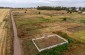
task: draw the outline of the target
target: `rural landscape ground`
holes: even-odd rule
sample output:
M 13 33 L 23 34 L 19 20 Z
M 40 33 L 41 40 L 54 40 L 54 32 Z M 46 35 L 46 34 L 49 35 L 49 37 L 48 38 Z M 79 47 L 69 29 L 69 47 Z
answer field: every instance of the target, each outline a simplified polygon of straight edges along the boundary
M 0 55 L 85 55 L 85 22 L 84 24 L 85 20 L 85 14 L 79 13 L 77 12 L 69 13 L 65 10 L 45 10 L 29 9 L 0 9 Z M 45 36 L 45 37 L 49 35 L 53 35 L 51 34 L 57 34 L 66 39 L 67 41 L 68 39 L 68 43 L 61 46 L 58 46 L 50 49 L 44 50 L 46 51 L 39 52 L 35 46 L 32 41 L 32 39 L 37 38 L 41 38 L 39 37 Z M 49 45 L 53 45 L 53 41 L 55 44 L 56 42 L 59 43 L 58 41 L 63 42 L 62 40 L 56 39 L 54 38 L 50 38 L 52 39 L 41 40 L 35 41 L 38 43 L 39 47 L 43 48 L 43 46 L 48 46 L 48 44 L 49 42 Z
M 6 21 L 5 21 L 7 18 L 9 11 L 9 9 L 0 9 L 0 54 L 3 55 L 5 51 L 6 43 L 6 34 L 7 36 L 6 31 L 7 33 L 6 25 Z

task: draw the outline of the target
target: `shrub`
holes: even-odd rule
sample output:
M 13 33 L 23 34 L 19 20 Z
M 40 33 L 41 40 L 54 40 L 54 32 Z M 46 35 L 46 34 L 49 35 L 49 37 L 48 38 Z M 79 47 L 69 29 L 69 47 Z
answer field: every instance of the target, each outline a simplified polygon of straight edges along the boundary
M 37 14 L 42 14 L 40 12 Z
M 63 18 L 64 19 L 61 21 L 66 21 L 67 19 L 68 18 Z

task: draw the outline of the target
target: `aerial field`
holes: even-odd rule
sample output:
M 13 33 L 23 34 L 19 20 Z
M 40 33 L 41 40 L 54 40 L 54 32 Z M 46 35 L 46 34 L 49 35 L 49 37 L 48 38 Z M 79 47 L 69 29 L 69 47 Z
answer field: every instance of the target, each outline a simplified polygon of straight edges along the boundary
M 85 46 L 84 48 L 85 44 L 84 45 L 85 41 L 85 23 L 83 22 L 85 19 L 85 14 L 80 14 L 76 12 L 75 12 L 71 14 L 67 13 L 67 11 L 61 10 L 63 11 L 49 10 L 44 10 L 28 9 L 14 9 L 13 11 L 12 9 L 14 20 L 15 18 L 16 26 L 17 24 L 18 35 L 21 41 L 22 51 L 23 51 L 23 55 L 49 55 L 50 52 L 50 55 L 55 55 L 59 52 L 56 51 L 60 51 L 62 52 L 58 54 L 61 55 L 74 55 L 72 54 L 77 55 L 85 55 Z M 58 33 L 56 32 L 62 32 L 67 34 L 68 37 L 66 38 L 61 34 L 63 33 L 59 34 L 66 39 L 69 41 L 69 40 L 73 39 L 71 43 L 69 44 L 68 48 L 65 52 L 61 50 L 57 50 L 55 49 L 59 49 L 57 47 L 54 49 L 53 48 L 42 52 L 38 52 L 38 51 L 34 45 L 32 41 L 32 39 L 36 38 L 40 38 L 40 37 L 49 35 L 57 33 L 56 34 Z M 64 47 L 66 48 L 66 46 L 61 46 Z M 56 50 L 53 52 L 52 50 Z M 79 51 L 82 53 L 77 52 Z M 51 41 L 53 40 L 48 40 Z M 45 42 L 44 44 L 46 44 Z
M 6 18 L 8 14 L 9 10 L 10 9 L 0 9 L 0 54 L 2 55 L 1 52 L 3 52 L 4 54 L 5 48 L 5 44 L 2 44 L 5 42 L 6 32 L 5 25 L 5 21 L 4 21 Z M 3 51 L 2 49 L 3 47 Z

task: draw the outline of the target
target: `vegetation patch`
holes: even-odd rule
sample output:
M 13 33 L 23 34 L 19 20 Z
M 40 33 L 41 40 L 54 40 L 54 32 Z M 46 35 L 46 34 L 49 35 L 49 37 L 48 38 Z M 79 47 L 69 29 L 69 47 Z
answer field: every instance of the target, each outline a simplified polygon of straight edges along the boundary
M 57 34 L 63 37 L 64 38 L 66 38 L 69 42 L 70 43 L 59 46 L 46 50 L 39 53 L 38 51 L 31 40 L 27 39 L 25 39 L 22 41 L 22 45 L 24 48 L 23 47 L 24 51 L 24 54 L 26 55 L 30 54 L 31 55 L 57 55 L 55 54 L 59 55 L 66 50 L 68 50 L 69 44 L 73 42 L 75 40 L 71 38 L 67 35 L 67 34 L 60 31 L 58 32 L 54 32 L 52 33 Z M 33 53 L 32 54 L 32 52 L 33 52 Z
M 67 35 L 68 34 L 61 31 L 57 31 L 52 33 L 57 34 L 68 40 L 69 43 L 71 43 L 75 40 L 73 39 Z
M 13 41 L 14 37 L 13 39 L 13 35 L 12 31 L 13 33 L 12 28 L 12 24 L 10 18 L 9 18 L 11 16 L 8 16 L 8 18 L 4 20 L 5 22 L 6 20 L 6 24 L 5 28 L 7 28 L 7 32 L 6 39 L 6 44 L 5 55 L 13 55 Z
M 59 35 L 63 37 L 64 38 L 66 38 L 69 42 L 70 43 L 59 46 L 56 47 L 48 50 L 43 51 L 37 55 L 57 55 L 55 54 L 59 55 L 66 50 L 68 50 L 69 44 L 73 42 L 75 40 L 71 38 L 67 35 L 67 34 L 60 31 L 55 31 L 57 32 L 52 32 Z
M 80 22 L 85 24 L 85 19 L 83 17 L 80 21 Z
M 27 39 L 23 39 L 22 42 L 23 55 L 37 55 L 38 53 L 38 51 L 31 40 Z
M 61 20 L 59 21 L 70 22 L 74 22 L 75 20 L 69 17 L 64 17 L 59 19 Z
M 80 40 L 80 41 L 85 43 L 85 30 L 84 30 L 74 33 Z
M 60 55 L 62 53 L 60 52 L 64 52 L 63 51 L 68 49 L 68 44 L 63 44 L 65 45 L 58 46 L 54 48 L 47 50 L 43 51 L 37 55 Z

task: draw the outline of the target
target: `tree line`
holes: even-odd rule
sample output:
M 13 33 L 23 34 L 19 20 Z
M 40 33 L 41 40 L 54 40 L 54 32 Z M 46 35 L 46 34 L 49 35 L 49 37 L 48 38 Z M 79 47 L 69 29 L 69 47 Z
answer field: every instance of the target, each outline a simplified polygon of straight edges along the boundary
M 61 6 L 55 7 L 45 6 L 41 6 L 39 7 L 38 5 L 37 9 L 40 10 L 67 10 L 69 8 L 63 7 L 59 7 Z
M 44 6 L 38 6 L 37 9 L 40 10 L 64 10 L 68 11 L 77 12 L 78 10 L 81 11 L 85 11 L 85 8 L 79 7 L 80 8 L 72 7 L 62 7 L 60 6 L 56 7 Z

